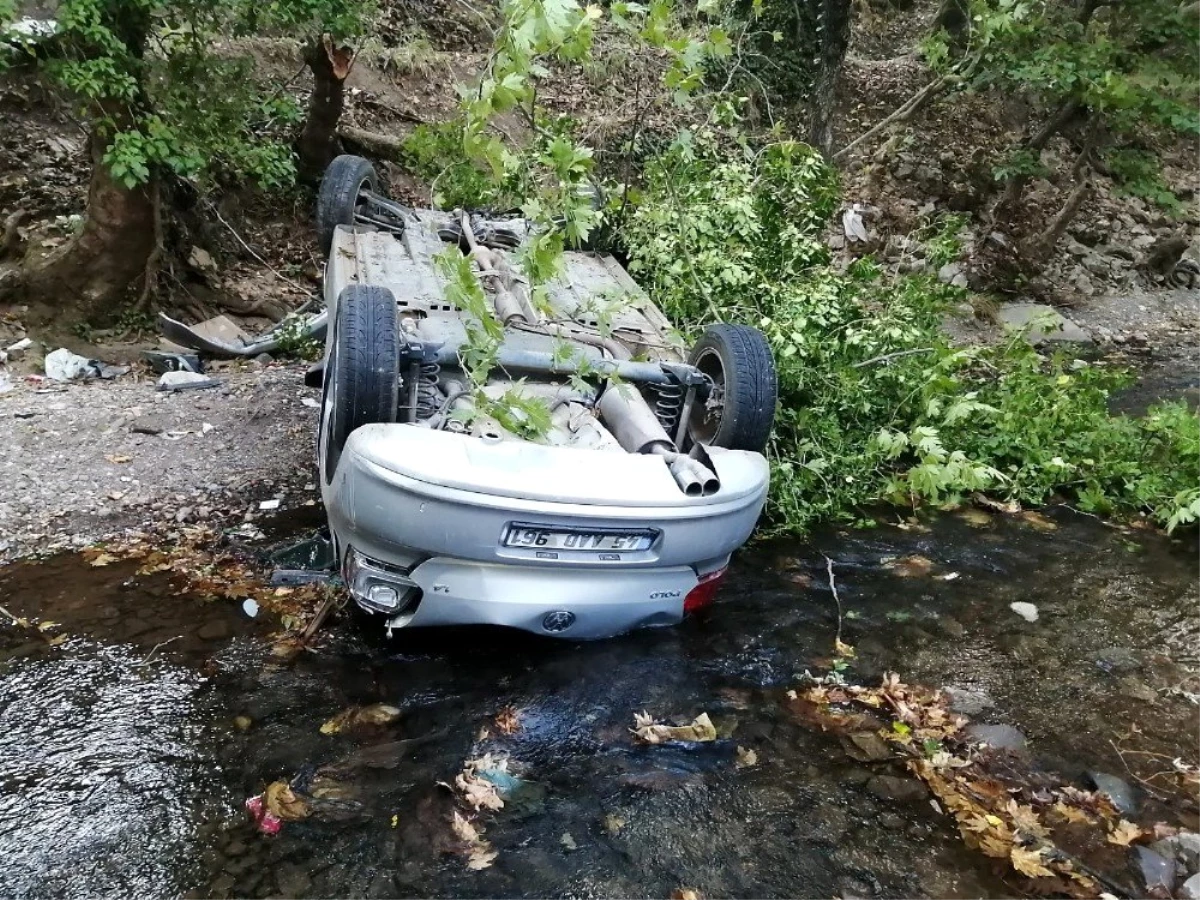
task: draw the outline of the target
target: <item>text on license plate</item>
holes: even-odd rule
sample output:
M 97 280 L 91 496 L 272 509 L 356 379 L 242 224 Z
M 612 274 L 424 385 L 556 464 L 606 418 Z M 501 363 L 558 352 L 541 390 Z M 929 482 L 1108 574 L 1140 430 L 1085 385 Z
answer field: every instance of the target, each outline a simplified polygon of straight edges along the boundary
M 614 551 L 636 551 L 648 549 L 653 541 L 653 536 L 643 532 L 616 533 L 610 532 L 564 531 L 514 526 L 510 528 L 503 543 L 511 547 L 563 550 Z

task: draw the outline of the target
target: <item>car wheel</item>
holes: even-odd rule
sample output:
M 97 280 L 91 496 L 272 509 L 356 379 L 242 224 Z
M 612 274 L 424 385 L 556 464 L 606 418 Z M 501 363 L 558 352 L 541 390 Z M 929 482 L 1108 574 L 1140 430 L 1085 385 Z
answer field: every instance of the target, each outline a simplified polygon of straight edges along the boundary
M 325 480 L 331 482 L 342 450 L 351 432 L 365 424 L 394 422 L 397 416 L 398 398 L 399 339 L 396 302 L 391 290 L 378 286 L 350 285 L 339 296 L 329 359 L 326 365 L 321 435 Z
M 368 160 L 357 156 L 344 154 L 336 157 L 330 164 L 323 175 L 317 198 L 317 235 L 322 252 L 328 255 L 332 244 L 334 231 L 337 225 L 352 225 L 355 221 L 355 214 L 365 205 L 361 193 L 364 189 L 374 192 L 378 192 L 378 179 L 374 168 Z
M 769 345 L 762 331 L 745 325 L 718 324 L 709 327 L 692 349 L 689 361 L 712 381 L 712 389 L 706 402 L 696 404 L 689 418 L 689 435 L 701 443 L 724 448 L 761 452 L 765 447 L 772 428 L 777 398 L 777 376 Z

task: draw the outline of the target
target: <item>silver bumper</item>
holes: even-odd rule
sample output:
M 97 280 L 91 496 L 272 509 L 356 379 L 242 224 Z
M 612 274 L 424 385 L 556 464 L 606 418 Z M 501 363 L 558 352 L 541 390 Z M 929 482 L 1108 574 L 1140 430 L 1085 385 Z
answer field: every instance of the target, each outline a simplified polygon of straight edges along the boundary
M 767 493 L 767 465 L 762 456 L 725 451 L 712 454 L 723 488 L 715 497 L 686 498 L 673 487 L 662 503 L 644 505 L 657 494 L 608 505 L 568 497 L 532 499 L 471 489 L 466 475 L 455 485 L 413 478 L 414 462 L 407 438 L 413 426 L 366 426 L 350 435 L 331 483 L 323 491 L 331 528 L 341 553 L 355 552 L 378 564 L 385 579 L 390 571 L 411 586 L 403 608 L 389 620 L 392 627 L 491 623 L 570 638 L 601 638 L 645 625 L 674 624 L 683 619 L 685 599 L 703 575 L 725 567 L 731 553 L 744 543 L 755 526 Z M 503 538 L 514 521 L 550 527 L 650 529 L 657 535 L 650 548 L 631 552 L 599 554 L 587 551 L 560 551 L 550 556 L 533 548 L 503 547 Z M 531 448 L 541 481 L 588 481 L 587 450 Z M 404 466 L 388 464 L 392 451 L 405 456 Z M 351 592 L 363 606 L 366 590 L 362 584 Z M 624 454 L 610 454 L 605 466 L 620 465 Z M 647 460 L 629 457 L 630 466 L 644 469 Z M 489 461 L 476 457 L 476 464 L 485 471 Z M 574 476 L 553 469 L 570 466 Z M 514 447 L 496 449 L 511 456 Z M 473 454 L 490 452 L 475 445 Z

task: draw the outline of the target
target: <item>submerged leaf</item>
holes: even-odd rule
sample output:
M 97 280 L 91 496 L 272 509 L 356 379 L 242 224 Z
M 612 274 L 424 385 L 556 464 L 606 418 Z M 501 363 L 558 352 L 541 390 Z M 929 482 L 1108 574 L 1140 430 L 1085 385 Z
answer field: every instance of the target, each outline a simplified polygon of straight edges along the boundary
M 654 722 L 653 718 L 646 714 L 635 714 L 635 727 L 632 731 L 638 739 L 650 744 L 659 744 L 671 741 L 700 742 L 715 741 L 717 736 L 716 730 L 707 713 L 701 713 L 687 726 L 670 726 Z
M 751 767 L 757 765 L 758 761 L 757 752 L 753 749 L 749 749 L 739 746 L 737 748 L 737 757 L 736 764 L 738 768 Z
M 373 704 L 366 707 L 351 707 L 324 723 L 320 728 L 320 733 L 328 735 L 361 726 L 382 726 L 390 723 L 400 716 L 400 709 L 384 704 Z
M 1107 842 L 1119 846 L 1129 846 L 1143 835 L 1142 828 L 1122 818 L 1107 836 Z
M 1013 866 L 1017 871 L 1029 877 L 1054 877 L 1055 873 L 1044 865 L 1044 857 L 1041 851 L 1028 850 L 1014 845 L 1011 849 L 1009 856 Z
M 307 803 L 293 792 L 289 784 L 283 781 L 277 781 L 268 785 L 263 795 L 264 803 L 268 811 L 280 819 L 286 821 L 297 821 L 308 817 L 310 813 Z

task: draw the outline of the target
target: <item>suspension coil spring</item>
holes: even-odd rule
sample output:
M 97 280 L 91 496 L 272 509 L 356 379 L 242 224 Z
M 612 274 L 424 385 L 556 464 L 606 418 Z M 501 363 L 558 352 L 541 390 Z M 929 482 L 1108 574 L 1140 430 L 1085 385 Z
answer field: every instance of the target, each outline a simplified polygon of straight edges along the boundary
M 426 361 L 421 364 L 418 379 L 416 405 L 416 416 L 418 421 L 425 420 L 433 416 L 440 408 L 445 399 L 438 387 L 438 383 L 441 367 L 436 361 Z
M 656 385 L 654 411 L 660 423 L 669 435 L 673 434 L 678 424 L 683 403 L 684 391 L 683 386 L 672 384 Z

